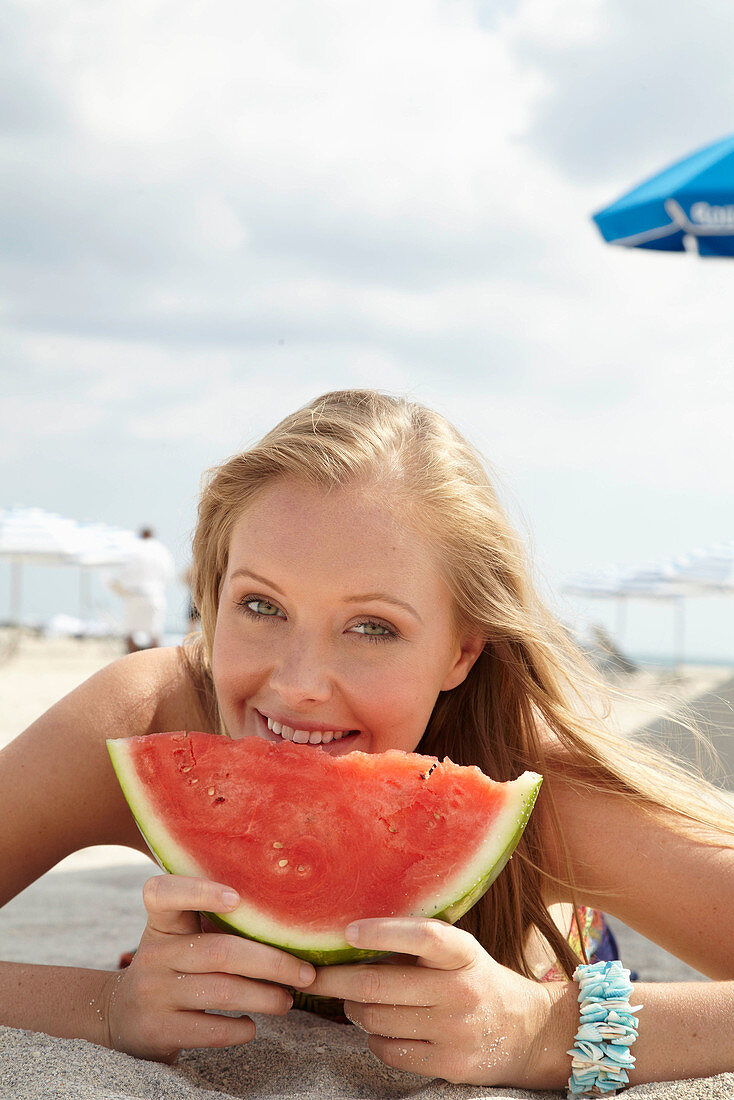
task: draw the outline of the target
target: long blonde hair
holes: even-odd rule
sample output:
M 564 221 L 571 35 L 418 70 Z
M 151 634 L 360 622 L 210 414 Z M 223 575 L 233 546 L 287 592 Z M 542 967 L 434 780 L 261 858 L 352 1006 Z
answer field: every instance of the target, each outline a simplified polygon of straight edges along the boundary
M 682 830 L 689 821 L 719 826 L 722 812 L 702 797 L 703 783 L 649 748 L 614 734 L 588 702 L 606 687 L 535 591 L 523 544 L 511 526 L 480 455 L 441 415 L 415 402 L 369 390 L 345 390 L 326 394 L 284 419 L 254 447 L 230 459 L 207 474 L 193 544 L 193 595 L 201 616 L 201 638 L 190 657 L 198 672 L 213 722 L 219 722 L 210 662 L 220 591 L 225 572 L 232 529 L 258 491 L 277 478 L 296 478 L 327 489 L 356 482 L 373 485 L 415 531 L 437 548 L 454 602 L 457 629 L 481 634 L 487 644 L 463 684 L 439 696 L 417 751 L 479 767 L 498 782 L 516 778 L 525 768 L 541 772 L 550 781 L 555 774 L 583 786 L 635 799 L 651 812 L 673 811 Z M 525 952 L 529 932 L 535 928 L 547 941 L 567 974 L 578 961 L 549 915 L 542 898 L 551 880 L 575 891 L 571 877 L 551 874 L 538 812 L 533 814 L 515 856 L 482 900 L 460 921 L 500 963 L 533 977 Z M 566 851 L 552 799 L 552 783 L 546 781 L 548 809 L 543 818 L 561 852 Z

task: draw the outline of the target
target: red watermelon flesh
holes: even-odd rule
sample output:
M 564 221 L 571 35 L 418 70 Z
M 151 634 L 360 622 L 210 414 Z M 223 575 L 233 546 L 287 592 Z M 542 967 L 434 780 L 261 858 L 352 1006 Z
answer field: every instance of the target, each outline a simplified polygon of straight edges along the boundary
M 461 767 L 450 761 L 393 750 L 375 755 L 356 751 L 337 757 L 289 742 L 274 743 L 254 736 L 237 740 L 214 734 L 174 732 L 108 741 L 108 748 L 123 791 L 147 843 L 163 868 L 172 873 L 201 876 L 235 887 L 243 903 L 234 913 L 211 915 L 222 928 L 275 945 L 317 963 L 342 962 L 374 953 L 351 948 L 343 937 L 349 921 L 374 916 L 436 916 L 454 923 L 486 890 L 509 858 L 523 831 L 542 779 L 530 771 L 511 783 L 494 783 L 475 767 Z

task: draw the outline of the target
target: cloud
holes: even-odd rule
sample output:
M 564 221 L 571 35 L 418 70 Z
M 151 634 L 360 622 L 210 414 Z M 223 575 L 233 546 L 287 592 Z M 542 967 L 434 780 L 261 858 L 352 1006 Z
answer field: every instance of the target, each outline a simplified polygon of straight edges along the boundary
M 732 131 L 730 104 L 734 90 L 729 47 L 734 26 L 729 0 L 703 0 L 694 7 L 657 0 L 592 0 L 582 5 L 573 0 L 522 0 L 505 28 L 519 56 L 545 79 L 546 92 L 527 133 L 533 147 L 577 182 L 606 184 L 605 203 L 673 161 Z
M 6 159 L 2 225 L 9 318 L 26 328 L 153 333 L 154 319 L 146 305 L 154 297 L 187 314 L 190 297 L 217 299 L 296 277 L 422 288 L 511 266 L 533 235 L 520 216 L 507 223 L 507 180 L 529 176 L 526 154 L 511 143 L 526 125 L 538 90 L 532 74 L 523 72 L 500 37 L 479 33 L 472 19 L 456 18 L 453 5 L 373 5 L 364 17 L 327 2 L 309 4 L 308 19 L 296 3 L 281 8 L 181 3 L 174 14 L 169 3 L 133 4 L 115 15 L 68 1 L 64 4 L 39 3 L 29 10 L 13 9 L 24 32 L 15 36 L 16 66 L 34 81 L 36 43 L 46 61 L 43 84 L 54 88 L 64 124 L 40 141 L 21 142 Z

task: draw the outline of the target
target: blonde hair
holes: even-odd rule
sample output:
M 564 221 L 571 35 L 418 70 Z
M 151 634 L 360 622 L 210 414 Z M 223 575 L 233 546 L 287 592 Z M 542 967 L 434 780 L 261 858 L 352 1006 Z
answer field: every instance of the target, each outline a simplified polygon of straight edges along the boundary
M 589 701 L 604 694 L 605 685 L 534 590 L 523 544 L 511 526 L 480 455 L 441 415 L 419 404 L 367 389 L 329 392 L 283 420 L 256 445 L 209 472 L 202 493 L 193 545 L 193 595 L 201 616 L 201 640 L 191 656 L 201 675 L 213 722 L 218 718 L 210 661 L 218 605 L 233 527 L 259 491 L 278 478 L 297 478 L 327 490 L 355 482 L 372 488 L 437 549 L 454 602 L 457 628 L 486 637 L 486 645 L 463 684 L 439 696 L 417 751 L 477 766 L 498 782 L 513 779 L 526 769 L 635 800 L 653 813 L 673 812 L 682 831 L 688 821 L 720 827 L 723 809 L 711 807 L 711 789 L 650 749 L 613 733 Z M 535 928 L 550 945 L 563 969 L 570 974 L 578 961 L 549 915 L 542 894 L 551 881 L 575 889 L 571 876 L 554 876 L 541 835 L 541 815 L 532 815 L 517 853 L 484 897 L 461 921 L 498 961 L 532 978 L 526 955 L 527 934 Z M 566 851 L 549 789 L 543 827 L 550 830 L 559 852 Z

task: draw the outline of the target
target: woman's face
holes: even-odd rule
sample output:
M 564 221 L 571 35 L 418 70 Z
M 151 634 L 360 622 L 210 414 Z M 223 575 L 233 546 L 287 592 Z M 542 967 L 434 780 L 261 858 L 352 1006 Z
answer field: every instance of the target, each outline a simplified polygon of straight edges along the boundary
M 328 492 L 291 480 L 275 482 L 263 490 L 234 527 L 218 611 L 212 657 L 214 683 L 227 730 L 234 739 L 253 735 L 277 742 L 285 737 L 337 756 L 353 750 L 380 752 L 392 748 L 413 751 L 421 738 L 439 692 L 462 682 L 482 648 L 480 638 L 457 639 L 453 625 L 451 599 L 429 548 L 379 503 L 379 492 L 369 494 L 354 486 Z

